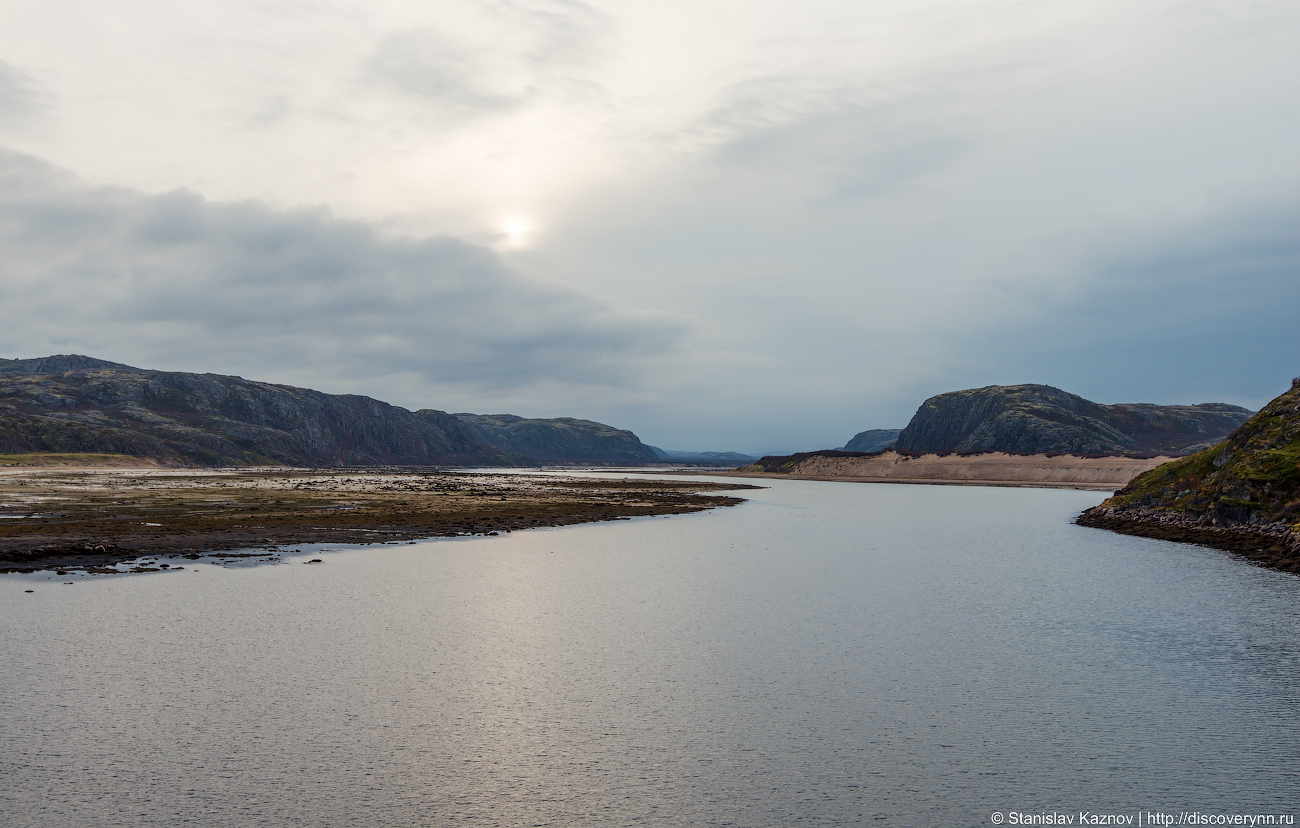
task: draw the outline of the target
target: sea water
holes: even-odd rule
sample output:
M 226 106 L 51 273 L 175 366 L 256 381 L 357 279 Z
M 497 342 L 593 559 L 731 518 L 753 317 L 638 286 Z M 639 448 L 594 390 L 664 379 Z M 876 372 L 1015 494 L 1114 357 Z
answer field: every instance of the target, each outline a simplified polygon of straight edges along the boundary
M 277 565 L 221 568 L 182 561 L 183 571 L 127 576 L 0 576 L 0 824 L 8 826 L 596 826 L 980 825 L 1043 814 L 1146 816 L 1159 813 L 1300 815 L 1300 578 L 1256 567 L 1223 552 L 1076 527 L 1071 519 L 1105 494 L 1062 490 L 774 481 L 742 505 L 707 512 L 395 546 L 309 548 Z

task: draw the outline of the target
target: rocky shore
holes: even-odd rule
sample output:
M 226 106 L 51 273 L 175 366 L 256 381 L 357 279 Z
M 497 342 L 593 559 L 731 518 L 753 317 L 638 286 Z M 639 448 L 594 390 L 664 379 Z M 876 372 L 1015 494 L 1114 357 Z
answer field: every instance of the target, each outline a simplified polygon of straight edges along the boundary
M 1109 530 L 1125 534 L 1201 545 L 1233 552 L 1266 566 L 1300 574 L 1300 534 L 1283 522 L 1215 525 L 1199 517 L 1162 513 L 1153 510 L 1126 511 L 1102 505 L 1085 511 L 1077 520 L 1078 525 Z
M 1236 552 L 1260 563 L 1286 571 L 1300 573 L 1300 379 L 1296 379 L 1290 390 L 1280 395 L 1221 444 L 1141 474 L 1111 498 L 1079 516 L 1077 524 L 1130 534 L 1200 544 Z
M 74 568 L 91 572 L 118 572 L 111 566 L 147 555 L 199 555 L 222 550 L 275 549 L 286 545 L 321 542 L 359 544 L 487 534 L 652 515 L 685 514 L 744 502 L 739 498 L 703 492 L 757 487 L 734 484 L 641 480 L 598 479 L 544 475 L 458 473 L 413 469 L 45 469 L 6 470 L 0 477 L 0 573 Z

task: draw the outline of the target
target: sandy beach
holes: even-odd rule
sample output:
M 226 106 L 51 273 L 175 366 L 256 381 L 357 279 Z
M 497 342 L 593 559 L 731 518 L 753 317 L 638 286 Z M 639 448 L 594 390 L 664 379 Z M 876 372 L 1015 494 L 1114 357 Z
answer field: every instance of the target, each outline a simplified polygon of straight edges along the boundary
M 801 479 L 852 482 L 874 482 L 1049 487 L 1112 491 L 1125 485 L 1136 475 L 1169 461 L 1172 457 L 1141 458 L 1125 457 L 1081 457 L 1073 455 L 1017 455 L 995 452 L 964 456 L 955 454 L 912 456 L 886 451 L 879 454 L 860 457 L 810 456 L 796 463 L 789 472 L 773 473 L 731 471 L 711 473 L 737 477 Z

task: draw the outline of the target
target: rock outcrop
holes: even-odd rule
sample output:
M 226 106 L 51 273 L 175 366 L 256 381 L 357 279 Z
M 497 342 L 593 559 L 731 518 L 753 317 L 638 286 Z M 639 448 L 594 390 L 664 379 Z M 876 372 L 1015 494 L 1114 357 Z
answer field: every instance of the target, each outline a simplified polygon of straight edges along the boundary
M 431 465 L 528 465 L 528 458 L 483 442 L 459 419 L 438 410 L 411 411 L 364 396 L 327 394 L 313 390 L 253 381 L 233 376 L 145 370 L 77 355 L 63 355 L 27 360 L 0 360 L 0 453 L 89 452 L 142 456 L 185 464 L 214 465 L 284 464 L 310 466 Z
M 592 421 L 570 418 L 532 419 L 511 415 L 482 415 L 459 413 L 452 415 L 482 442 L 529 457 L 540 463 L 643 465 L 661 462 L 658 456 L 632 432 Z
M 845 444 L 843 450 L 850 452 L 876 452 L 895 447 L 898 436 L 903 429 L 871 429 L 857 434 Z
M 1016 454 L 1136 455 L 1187 454 L 1217 443 L 1252 416 L 1248 409 L 1221 403 L 1180 406 L 1141 404 L 1103 405 L 1046 385 L 991 386 L 942 394 L 924 401 L 894 445 L 899 451 L 924 452 L 1006 452 Z
M 1077 520 L 1078 524 L 1132 534 L 1202 544 L 1235 551 L 1279 569 L 1300 573 L 1300 378 L 1295 379 L 1290 390 L 1278 397 L 1222 442 L 1210 448 L 1166 464 L 1141 475 L 1105 502 L 1084 512 Z

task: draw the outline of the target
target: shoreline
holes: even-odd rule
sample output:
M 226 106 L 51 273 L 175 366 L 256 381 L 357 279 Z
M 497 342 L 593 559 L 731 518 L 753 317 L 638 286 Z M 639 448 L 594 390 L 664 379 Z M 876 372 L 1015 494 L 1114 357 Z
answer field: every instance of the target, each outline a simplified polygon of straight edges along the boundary
M 834 452 L 794 455 L 787 458 L 764 458 L 770 470 L 759 472 L 760 465 L 715 474 L 741 477 L 801 479 L 840 482 L 994 486 L 1002 487 L 1063 488 L 1105 492 L 1118 490 L 1139 474 L 1175 459 L 1167 456 L 1143 457 L 1096 457 L 1072 455 L 1015 455 L 1002 452 L 988 452 L 976 454 L 913 454 L 887 450 L 868 454 Z
M 738 472 L 699 472 L 698 474 L 709 476 L 772 479 L 782 479 L 855 483 L 892 483 L 908 485 L 971 486 L 1020 488 L 1039 488 L 1110 492 L 1116 491 L 1122 484 L 1097 485 L 1080 483 L 1021 480 L 948 479 L 934 478 L 918 478 L 780 473 Z
M 139 469 L 103 468 L 78 470 L 48 467 L 0 473 L 0 573 L 75 569 L 97 574 L 119 573 L 107 567 L 147 555 L 202 556 L 206 553 L 316 543 L 372 544 L 440 537 L 459 537 L 659 515 L 684 514 L 742 503 L 743 498 L 704 493 L 757 487 L 701 482 L 578 478 L 522 474 L 460 473 L 423 469 Z
M 1251 524 L 1203 525 L 1193 519 L 1180 515 L 1130 514 L 1102 505 L 1087 509 L 1076 518 L 1075 523 L 1080 526 L 1111 531 L 1121 534 L 1192 544 L 1234 553 L 1258 565 L 1294 574 L 1300 574 L 1300 538 L 1292 528 L 1284 523 Z

